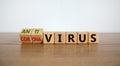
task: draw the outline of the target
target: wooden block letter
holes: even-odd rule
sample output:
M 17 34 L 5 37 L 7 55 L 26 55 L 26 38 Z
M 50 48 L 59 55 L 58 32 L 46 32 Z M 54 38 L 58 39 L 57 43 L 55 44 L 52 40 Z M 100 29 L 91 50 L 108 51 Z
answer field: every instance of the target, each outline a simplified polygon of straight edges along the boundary
M 78 32 L 77 39 L 78 37 L 78 44 L 81 43 L 88 43 L 89 33 L 87 32 Z
M 33 29 L 32 34 L 32 43 L 42 43 L 43 37 L 42 35 L 43 29 L 39 28 L 35 29 Z
M 43 34 L 44 38 L 43 43 L 46 44 L 53 44 L 54 42 L 54 32 L 44 32 L 44 36 Z
M 23 29 L 20 34 L 20 39 L 22 43 L 32 43 L 31 37 L 32 29 Z
M 66 32 L 66 43 L 69 44 L 73 43 L 77 43 L 77 32 Z
M 96 32 L 89 32 L 89 43 L 98 43 L 99 41 L 99 34 Z
M 65 32 L 55 32 L 55 44 L 59 44 L 62 43 L 63 44 L 64 43 L 65 45 Z

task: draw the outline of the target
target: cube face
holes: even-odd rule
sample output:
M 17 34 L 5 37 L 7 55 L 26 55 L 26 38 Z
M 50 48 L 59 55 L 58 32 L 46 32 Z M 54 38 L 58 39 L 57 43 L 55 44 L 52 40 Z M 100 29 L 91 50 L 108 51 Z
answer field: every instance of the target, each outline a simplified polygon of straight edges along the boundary
M 31 37 L 32 29 L 23 29 L 20 34 L 20 39 L 22 43 L 32 43 Z
M 33 29 L 31 36 L 32 38 L 32 43 L 42 43 L 43 37 L 42 35 L 43 29 L 37 28 L 39 29 Z
M 54 44 L 54 32 L 44 32 L 43 37 L 44 35 L 43 39 L 43 43 L 46 44 Z
M 25 36 L 20 36 L 20 39 L 22 43 L 32 43 L 31 37 L 28 35 L 23 35 Z
M 83 43 L 88 43 L 89 42 L 88 37 L 89 39 L 89 33 L 87 32 L 78 32 L 77 39 L 78 37 L 78 43 L 77 41 L 78 44 Z
M 96 32 L 89 32 L 89 43 L 98 43 L 99 41 L 99 34 Z
M 32 29 L 26 29 L 28 28 L 24 29 L 23 29 L 20 34 L 21 35 L 31 35 L 32 31 Z
M 41 35 L 33 35 L 32 38 L 32 43 L 42 43 L 43 39 Z
M 55 32 L 55 44 L 65 44 L 65 32 Z
M 75 43 L 73 44 L 77 43 L 77 32 L 67 32 L 65 33 L 66 37 L 66 43 L 68 44 L 70 44 Z
M 32 34 L 33 35 L 42 35 L 43 31 L 43 29 L 41 28 L 36 28 L 38 29 L 33 29 Z

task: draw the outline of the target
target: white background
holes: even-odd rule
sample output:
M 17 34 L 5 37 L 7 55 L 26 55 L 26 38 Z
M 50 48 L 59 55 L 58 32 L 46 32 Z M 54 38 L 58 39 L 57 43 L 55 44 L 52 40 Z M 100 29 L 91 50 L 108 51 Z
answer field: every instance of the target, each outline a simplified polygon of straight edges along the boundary
M 43 28 L 45 32 L 46 31 L 88 31 L 107 32 L 120 32 L 120 0 L 0 0 L 0 32 L 19 32 L 23 29 L 21 28 Z

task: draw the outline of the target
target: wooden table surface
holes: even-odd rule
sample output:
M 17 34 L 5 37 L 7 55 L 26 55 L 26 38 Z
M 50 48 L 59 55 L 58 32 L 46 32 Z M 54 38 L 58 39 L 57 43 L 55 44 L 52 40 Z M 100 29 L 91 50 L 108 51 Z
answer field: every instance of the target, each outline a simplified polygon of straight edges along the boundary
M 120 33 L 100 33 L 100 40 L 99 44 L 83 44 L 75 45 L 77 44 L 71 45 L 62 45 L 64 44 L 58 45 L 50 45 L 32 44 L 21 44 L 19 40 L 19 34 L 17 33 L 0 33 L 0 66 L 120 66 Z

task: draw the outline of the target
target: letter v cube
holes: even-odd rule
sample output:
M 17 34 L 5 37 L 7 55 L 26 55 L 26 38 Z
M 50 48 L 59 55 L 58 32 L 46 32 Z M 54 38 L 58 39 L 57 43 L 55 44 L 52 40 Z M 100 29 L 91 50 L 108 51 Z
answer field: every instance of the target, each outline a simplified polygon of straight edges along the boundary
M 20 39 L 22 43 L 32 43 L 31 37 L 32 29 L 23 29 L 20 34 Z
M 33 29 L 32 34 L 32 43 L 42 43 L 43 39 L 42 32 L 43 34 L 43 29 L 41 28 L 35 28 L 37 29 Z
M 44 32 L 44 36 L 43 34 L 44 38 L 43 43 L 46 44 L 54 44 L 54 32 Z

